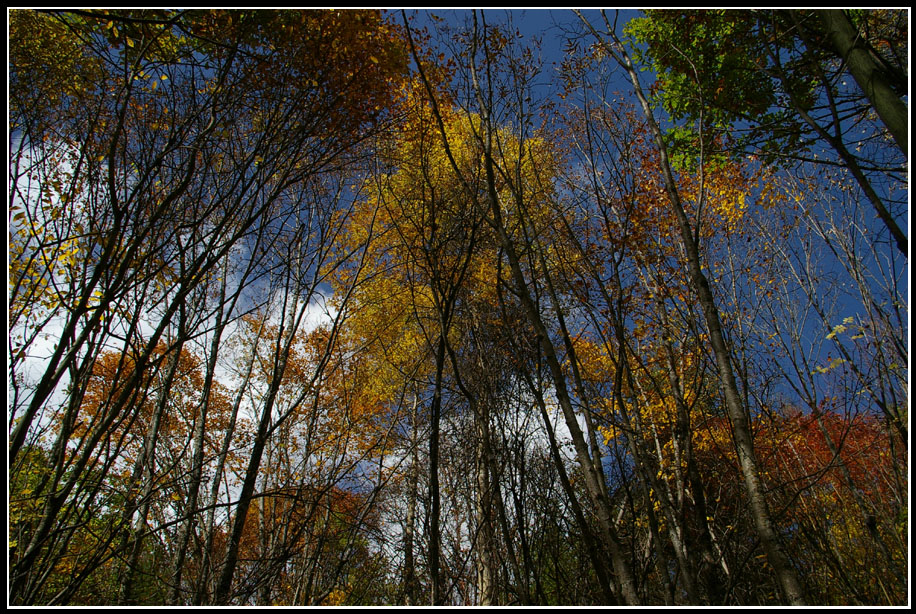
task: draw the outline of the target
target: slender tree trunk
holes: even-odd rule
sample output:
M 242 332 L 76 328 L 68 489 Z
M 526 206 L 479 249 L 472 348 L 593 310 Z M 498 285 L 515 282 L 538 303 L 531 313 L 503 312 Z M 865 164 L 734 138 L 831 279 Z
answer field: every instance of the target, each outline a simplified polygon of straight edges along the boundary
M 490 474 L 489 447 L 484 439 L 489 437 L 487 404 L 476 404 L 478 409 L 475 413 L 477 444 L 475 448 L 476 456 L 476 468 L 477 496 L 476 500 L 477 532 L 476 546 L 479 605 L 490 606 L 495 604 L 496 581 L 493 547 L 494 534 L 493 527 L 493 502 L 492 492 L 493 486 Z
M 804 591 L 793 566 L 784 550 L 774 525 L 761 478 L 748 416 L 731 363 L 730 351 L 723 332 L 717 306 L 708 280 L 703 272 L 703 266 L 698 243 L 682 203 L 668 159 L 664 136 L 655 120 L 648 102 L 644 95 L 635 69 L 618 40 L 618 47 L 623 55 L 618 57 L 616 50 L 608 49 L 628 72 L 654 138 L 661 158 L 662 171 L 670 206 L 677 220 L 682 245 L 687 255 L 688 273 L 703 312 L 726 406 L 732 426 L 735 445 L 753 520 L 758 536 L 786 600 L 793 605 L 805 605 Z
M 138 518 L 131 526 L 127 540 L 130 545 L 129 553 L 120 579 L 119 594 L 119 603 L 126 605 L 135 605 L 136 598 L 135 589 L 135 575 L 139 564 L 150 506 L 150 502 L 155 482 L 155 464 L 156 448 L 162 420 L 168 402 L 169 392 L 178 368 L 182 344 L 179 344 L 170 357 L 165 376 L 163 388 L 157 401 L 145 439 L 144 450 L 135 470 L 146 474 L 142 492 Z M 184 333 L 179 326 L 179 338 Z
M 639 605 L 639 600 L 636 590 L 636 582 L 618 539 L 601 471 L 592 457 L 590 447 L 578 423 L 577 416 L 568 391 L 562 367 L 549 333 L 531 296 L 513 244 L 507 233 L 502 217 L 501 207 L 495 185 L 494 159 L 489 148 L 484 155 L 491 214 L 504 251 L 508 259 L 517 294 L 535 331 L 554 383 L 557 399 L 563 412 L 565 421 L 573 441 L 578 460 L 582 466 L 588 491 L 591 497 L 602 528 L 602 536 L 608 549 L 622 596 L 628 605 Z
M 208 593 L 210 589 L 210 564 L 212 556 L 213 541 L 215 536 L 215 516 L 223 474 L 226 466 L 242 400 L 249 384 L 255 363 L 257 359 L 257 341 L 252 349 L 252 354 L 247 363 L 246 370 L 240 387 L 234 400 L 218 457 L 211 484 L 209 496 L 209 503 L 203 531 L 205 536 L 200 565 L 200 574 L 193 603 L 199 606 L 208 600 Z M 260 340 L 261 330 L 257 334 L 257 339 Z
M 174 561 L 174 569 L 167 601 L 171 605 L 180 605 L 183 570 L 196 516 L 203 472 L 204 441 L 206 432 L 206 422 L 215 372 L 216 360 L 225 324 L 220 310 L 210 347 L 205 378 L 198 414 L 195 418 L 195 426 L 193 440 L 193 454 L 189 490 L 186 505 L 186 512 L 184 520 L 180 525 Z M 221 303 L 225 298 L 226 278 L 225 271 L 221 288 Z
M 830 88 L 830 79 L 818 68 L 821 80 L 826 88 L 828 101 L 831 108 L 833 120 L 833 132 L 829 131 L 817 121 L 799 101 L 791 87 L 783 87 L 789 94 L 791 104 L 800 117 L 825 141 L 831 145 L 874 208 L 876 212 L 889 231 L 898 249 L 904 256 L 908 256 L 908 239 L 865 173 L 858 160 L 849 150 L 842 137 L 843 128 L 840 117 L 836 109 L 836 102 Z M 774 51 L 770 55 L 778 66 L 780 60 L 778 53 Z M 781 70 L 778 77 L 785 84 L 787 77 Z
M 213 599 L 217 605 L 227 605 L 230 597 L 232 581 L 238 561 L 239 550 L 249 510 L 251 505 L 262 459 L 271 431 L 271 424 L 273 420 L 273 411 L 289 358 L 297 328 L 305 311 L 298 308 L 299 298 L 294 296 L 292 309 L 284 316 L 284 321 L 277 339 L 273 366 L 270 372 L 270 383 L 264 399 L 251 453 L 244 477 L 228 542 L 227 550 Z M 286 289 L 292 291 L 292 286 Z
M 429 464 L 430 495 L 431 503 L 429 549 L 428 557 L 430 573 L 431 591 L 430 601 L 433 606 L 442 605 L 444 601 L 440 559 L 441 547 L 441 531 L 440 527 L 441 507 L 439 475 L 439 446 L 443 375 L 445 358 L 445 332 L 442 331 L 437 345 L 435 373 L 435 386 L 430 409 Z
M 414 528 L 417 504 L 417 493 L 419 472 L 418 443 L 417 439 L 418 431 L 418 397 L 415 393 L 411 418 L 411 463 L 408 471 L 407 488 L 407 506 L 405 520 L 403 544 L 405 561 L 404 566 L 404 588 L 406 605 L 411 606 L 418 605 L 418 591 L 414 553 Z
M 231 593 L 232 581 L 237 563 L 242 536 L 250 507 L 252 503 L 260 465 L 266 445 L 276 391 L 272 389 L 272 394 L 266 399 L 263 407 L 241 490 L 235 516 L 230 533 L 227 552 L 219 578 L 214 596 L 214 601 L 216 605 L 224 606 L 228 604 Z
M 572 509 L 575 518 L 584 538 L 587 553 L 598 578 L 608 605 L 618 605 L 617 597 L 612 589 L 610 581 L 602 554 L 599 550 L 600 540 L 594 536 L 573 488 L 571 481 L 565 467 L 543 397 L 540 389 L 536 387 L 534 382 L 528 381 L 529 387 L 535 396 L 541 418 L 547 434 L 551 457 L 558 472 L 559 479 Z M 525 378 L 529 379 L 526 373 Z

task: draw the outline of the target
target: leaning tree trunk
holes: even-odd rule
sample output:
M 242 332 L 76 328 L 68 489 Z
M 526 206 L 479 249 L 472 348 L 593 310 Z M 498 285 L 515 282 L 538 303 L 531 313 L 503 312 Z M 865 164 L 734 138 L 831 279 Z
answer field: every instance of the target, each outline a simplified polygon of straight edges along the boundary
M 619 41 L 615 39 L 618 51 L 606 46 L 607 50 L 625 68 L 629 75 L 659 152 L 663 177 L 671 209 L 676 218 L 681 241 L 687 257 L 688 274 L 704 316 L 724 398 L 727 411 L 732 425 L 734 441 L 748 499 L 751 514 L 758 536 L 785 598 L 791 605 L 805 605 L 804 592 L 795 570 L 780 541 L 767 501 L 755 452 L 749 417 L 741 397 L 739 388 L 731 363 L 730 350 L 724 336 L 717 306 L 708 280 L 703 271 L 703 265 L 698 242 L 683 205 L 669 162 L 663 133 L 655 120 L 648 102 L 640 86 L 636 70 Z M 583 18 L 587 26 L 592 26 Z

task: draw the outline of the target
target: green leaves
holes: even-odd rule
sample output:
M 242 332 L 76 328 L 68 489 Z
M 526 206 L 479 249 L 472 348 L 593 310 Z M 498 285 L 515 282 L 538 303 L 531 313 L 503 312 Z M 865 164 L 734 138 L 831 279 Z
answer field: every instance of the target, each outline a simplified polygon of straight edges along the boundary
M 747 147 L 760 148 L 764 154 L 778 154 L 787 150 L 798 151 L 806 126 L 793 108 L 786 109 L 788 87 L 807 108 L 814 104 L 814 86 L 809 69 L 811 61 L 807 56 L 797 57 L 797 42 L 790 36 L 775 37 L 765 16 L 751 11 L 725 10 L 646 10 L 646 16 L 628 23 L 625 30 L 635 45 L 637 58 L 658 76 L 655 99 L 676 123 L 683 120 L 687 124 L 669 134 L 677 153 L 691 154 L 691 139 L 696 143 L 701 129 L 705 132 L 707 153 L 711 145 L 725 151 L 730 140 L 738 151 Z M 789 78 L 784 83 L 774 76 L 774 62 L 780 62 L 779 70 Z M 774 12 L 773 23 L 788 19 L 787 15 Z
M 660 100 L 674 119 L 704 115 L 704 125 L 722 126 L 743 114 L 761 112 L 772 103 L 773 96 L 756 73 L 758 62 L 752 55 L 752 39 L 753 18 L 745 12 L 720 10 L 698 11 L 663 11 L 647 11 L 647 16 L 628 23 L 625 31 L 638 45 L 638 57 L 659 74 L 661 89 Z

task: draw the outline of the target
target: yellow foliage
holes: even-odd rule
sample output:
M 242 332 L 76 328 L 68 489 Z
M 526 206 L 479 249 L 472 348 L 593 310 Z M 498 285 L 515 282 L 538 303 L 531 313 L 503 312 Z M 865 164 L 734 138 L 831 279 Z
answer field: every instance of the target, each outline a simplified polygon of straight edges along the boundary
M 381 146 L 382 171 L 355 187 L 362 195 L 346 220 L 336 249 L 344 265 L 330 272 L 338 307 L 346 305 L 348 333 L 371 359 L 376 376 L 370 385 L 379 399 L 396 400 L 406 377 L 422 377 L 430 367 L 429 352 L 441 329 L 440 312 L 447 292 L 455 290 L 476 303 L 496 307 L 498 240 L 484 218 L 491 213 L 483 163 L 483 126 L 479 116 L 463 114 L 444 104 L 438 108 L 444 133 L 421 85 L 403 91 L 410 112 L 396 139 Z M 553 163 L 545 142 L 535 139 L 521 144 L 506 131 L 498 131 L 501 172 L 497 187 L 504 214 L 517 213 L 518 194 L 525 195 L 526 219 L 532 228 L 544 229 L 552 222 L 543 204 L 547 197 L 536 178 Z M 458 342 L 454 326 L 448 332 Z
M 329 594 L 321 603 L 322 606 L 337 606 L 342 605 L 345 601 L 348 594 L 339 588 L 334 588 Z

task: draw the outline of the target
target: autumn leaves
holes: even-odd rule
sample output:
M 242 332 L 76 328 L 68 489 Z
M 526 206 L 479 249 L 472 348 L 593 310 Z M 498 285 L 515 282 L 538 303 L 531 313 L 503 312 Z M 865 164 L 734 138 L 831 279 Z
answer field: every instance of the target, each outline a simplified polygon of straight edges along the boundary
M 469 12 L 447 32 L 423 33 L 408 15 L 361 11 L 127 11 L 17 11 L 11 15 L 10 460 L 10 600 L 17 604 L 653 604 L 898 603 L 905 591 L 905 312 L 899 254 L 884 252 L 848 174 L 798 162 L 791 173 L 737 147 L 728 134 L 655 122 L 660 109 L 609 90 L 640 87 L 607 23 L 569 15 L 570 54 L 554 97 L 535 90 L 556 75 L 537 63 L 537 50 L 489 12 Z M 654 47 L 670 41 L 709 55 L 709 42 L 735 34 L 734 45 L 755 43 L 753 23 L 701 14 L 684 17 L 710 36 L 667 37 L 664 16 L 631 27 Z M 690 98 L 690 64 L 670 64 L 672 119 L 720 106 L 716 119 L 742 110 L 716 82 L 702 83 L 707 101 Z M 893 574 L 877 583 L 872 551 Z M 760 85 L 744 74 L 738 91 L 755 93 Z M 705 57 L 711 71 L 737 59 Z

